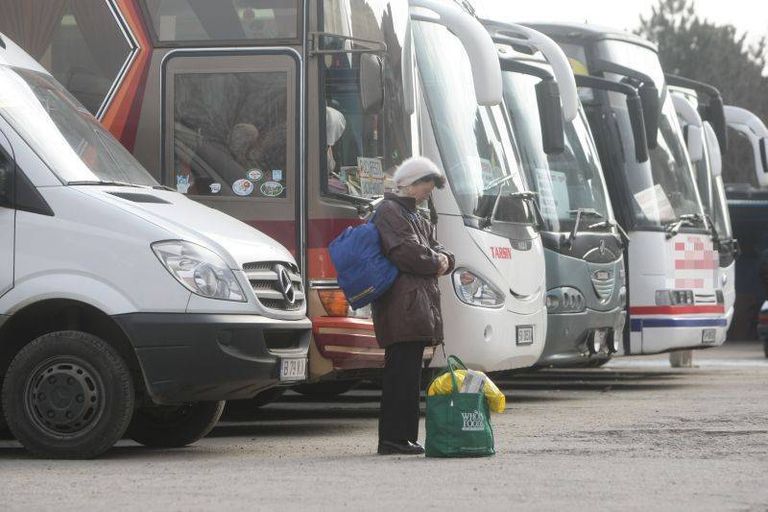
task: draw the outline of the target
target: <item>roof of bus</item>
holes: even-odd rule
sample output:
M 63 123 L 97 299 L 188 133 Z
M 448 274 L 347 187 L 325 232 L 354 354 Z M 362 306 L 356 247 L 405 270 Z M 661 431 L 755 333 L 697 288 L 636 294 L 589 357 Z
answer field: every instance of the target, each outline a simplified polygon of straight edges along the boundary
M 570 42 L 580 44 L 588 44 L 603 40 L 617 40 L 627 42 L 645 47 L 657 53 L 659 48 L 654 44 L 646 39 L 631 33 L 614 28 L 597 25 L 573 23 L 524 23 L 524 25 L 544 33 L 554 39 L 564 42 Z
M 40 64 L 20 47 L 4 34 L 0 33 L 0 65 L 6 65 L 20 68 L 24 68 L 49 74 Z

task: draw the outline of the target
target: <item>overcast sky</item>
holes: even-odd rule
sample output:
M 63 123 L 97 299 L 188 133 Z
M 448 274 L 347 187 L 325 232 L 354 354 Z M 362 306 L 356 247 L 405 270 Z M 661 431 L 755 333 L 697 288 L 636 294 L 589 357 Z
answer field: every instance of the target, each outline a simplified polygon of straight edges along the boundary
M 503 11 L 510 20 L 521 21 L 558 21 L 585 22 L 630 30 L 638 28 L 640 15 L 647 17 L 651 12 L 652 6 L 657 5 L 658 0 L 470 0 L 481 9 L 489 7 Z M 750 41 L 762 36 L 768 36 L 768 2 L 764 0 L 694 0 L 695 8 L 698 15 L 718 24 L 733 24 L 740 32 L 748 32 Z

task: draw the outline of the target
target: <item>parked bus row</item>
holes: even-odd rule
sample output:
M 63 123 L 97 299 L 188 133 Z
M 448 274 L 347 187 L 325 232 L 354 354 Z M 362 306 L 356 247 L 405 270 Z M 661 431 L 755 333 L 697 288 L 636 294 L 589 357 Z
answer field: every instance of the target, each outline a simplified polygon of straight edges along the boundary
M 739 123 L 713 87 L 664 74 L 653 44 L 627 33 L 583 25 L 521 25 L 444 0 L 235 0 L 217 3 L 188 0 L 107 0 L 52 9 L 19 0 L 0 0 L 10 14 L 0 21 L 0 367 L 3 413 L 13 434 L 35 454 L 54 457 L 96 457 L 123 435 L 150 446 L 184 446 L 204 436 L 218 420 L 225 400 L 249 399 L 255 408 L 292 386 L 306 395 L 342 393 L 361 380 L 377 380 L 385 357 L 375 338 L 369 308 L 352 310 L 337 283 L 327 246 L 345 227 L 365 222 L 386 190 L 399 163 L 413 155 L 425 155 L 445 171 L 449 187 L 435 191 L 421 212 L 437 223 L 437 238 L 456 254 L 455 271 L 440 283 L 447 353 L 457 353 L 468 366 L 489 372 L 553 366 L 600 366 L 612 358 L 722 345 L 733 314 L 737 246 L 730 225 L 720 164 L 728 123 Z M 423 361 L 434 369 L 445 365 L 444 352 L 427 348 Z

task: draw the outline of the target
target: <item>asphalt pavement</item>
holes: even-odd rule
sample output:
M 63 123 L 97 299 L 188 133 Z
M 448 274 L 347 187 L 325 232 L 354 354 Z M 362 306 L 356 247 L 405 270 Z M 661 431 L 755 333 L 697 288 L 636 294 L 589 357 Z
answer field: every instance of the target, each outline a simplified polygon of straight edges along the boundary
M 237 510 L 439 510 L 453 512 L 491 510 L 768 511 L 768 361 L 757 343 L 727 343 L 723 347 L 695 353 L 695 368 L 670 369 L 667 356 L 616 359 L 603 368 L 586 370 L 551 370 L 504 375 L 497 382 L 507 395 L 507 412 L 493 416 L 497 454 L 489 458 L 440 460 L 417 457 L 375 455 L 379 392 L 372 388 L 358 388 L 334 399 L 318 401 L 293 393 L 262 409 L 232 411 L 209 437 L 188 448 L 152 451 L 125 440 L 97 461 L 53 461 L 32 459 L 13 439 L 0 440 L 0 511 L 137 510 L 146 511 Z

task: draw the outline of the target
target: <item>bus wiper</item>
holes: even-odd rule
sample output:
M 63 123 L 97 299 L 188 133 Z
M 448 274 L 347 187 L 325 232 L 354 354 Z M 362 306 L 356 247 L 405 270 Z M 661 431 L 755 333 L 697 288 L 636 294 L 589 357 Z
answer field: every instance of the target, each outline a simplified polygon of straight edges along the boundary
M 588 226 L 588 229 L 603 228 L 616 228 L 625 244 L 628 245 L 630 240 L 628 235 L 618 222 L 607 219 L 599 222 Z
M 604 215 L 592 208 L 577 208 L 579 209 L 569 211 L 570 214 L 574 215 L 575 213 L 576 217 L 573 229 L 569 236 L 568 242 L 569 248 L 572 248 L 576 237 L 578 233 L 579 225 L 582 217 L 589 217 L 604 218 Z
M 711 235 L 712 243 L 718 248 L 720 244 L 720 239 L 719 234 L 711 217 L 709 214 L 704 214 L 707 221 Z
M 537 193 L 533 191 L 519 191 L 507 193 L 505 197 L 509 197 L 523 200 L 530 205 L 533 204 L 532 209 L 535 210 L 539 218 L 543 219 L 540 212 L 536 201 Z M 502 195 L 498 194 L 495 199 L 493 207 L 490 213 L 487 217 L 483 218 L 479 228 L 484 229 L 491 226 L 496 216 L 500 199 Z M 505 176 L 505 177 L 495 180 L 491 183 L 498 182 L 495 185 L 486 187 L 485 191 L 500 185 L 509 180 L 512 176 Z M 539 219 L 535 219 L 535 223 L 537 227 L 541 226 Z
M 490 190 L 506 183 L 516 177 L 512 174 L 492 180 L 482 191 L 484 193 L 490 191 Z
M 666 234 L 666 238 L 669 239 L 677 235 L 683 226 L 694 226 L 697 224 L 706 225 L 704 217 L 697 213 L 695 214 L 683 214 L 676 221 L 671 221 L 665 225 Z

